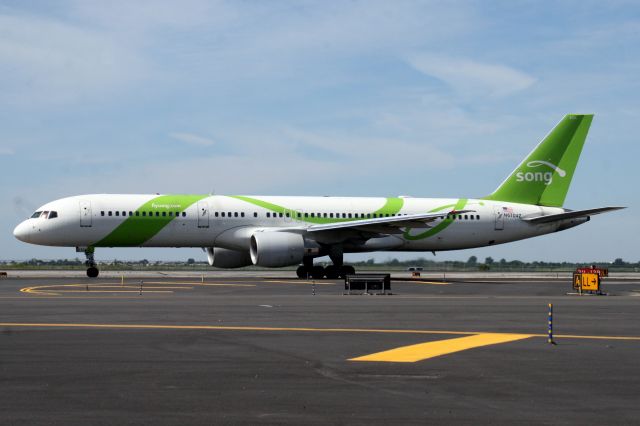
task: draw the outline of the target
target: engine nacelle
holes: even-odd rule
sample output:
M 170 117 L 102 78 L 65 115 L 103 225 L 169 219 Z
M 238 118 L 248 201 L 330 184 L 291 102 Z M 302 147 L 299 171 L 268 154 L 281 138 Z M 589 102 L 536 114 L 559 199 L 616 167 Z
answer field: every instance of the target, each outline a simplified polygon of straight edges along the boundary
M 251 236 L 250 245 L 250 253 L 251 259 L 254 265 L 266 267 L 279 267 L 295 265 L 299 264 L 302 260 L 305 252 L 304 241 L 303 237 L 298 234 L 287 232 L 256 232 Z
M 252 265 L 252 260 L 249 252 L 232 250 L 216 247 L 212 248 L 206 248 L 209 265 L 214 267 L 223 268 L 237 268 Z

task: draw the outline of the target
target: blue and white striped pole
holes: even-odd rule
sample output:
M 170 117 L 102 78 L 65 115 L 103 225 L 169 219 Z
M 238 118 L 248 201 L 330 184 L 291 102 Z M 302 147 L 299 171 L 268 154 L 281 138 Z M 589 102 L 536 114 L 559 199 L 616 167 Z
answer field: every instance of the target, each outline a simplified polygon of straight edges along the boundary
M 556 344 L 553 340 L 553 306 L 550 302 L 548 305 L 548 343 L 551 344 Z

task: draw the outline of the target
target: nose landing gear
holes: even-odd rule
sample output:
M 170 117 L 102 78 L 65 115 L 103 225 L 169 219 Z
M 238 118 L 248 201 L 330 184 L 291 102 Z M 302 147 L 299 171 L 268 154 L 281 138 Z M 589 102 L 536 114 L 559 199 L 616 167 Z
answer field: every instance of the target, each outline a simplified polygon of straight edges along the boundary
M 83 250 L 86 257 L 85 265 L 88 267 L 86 273 L 89 278 L 94 278 L 98 277 L 99 273 L 94 257 L 94 247 L 90 247 Z M 76 250 L 79 251 L 81 250 Z

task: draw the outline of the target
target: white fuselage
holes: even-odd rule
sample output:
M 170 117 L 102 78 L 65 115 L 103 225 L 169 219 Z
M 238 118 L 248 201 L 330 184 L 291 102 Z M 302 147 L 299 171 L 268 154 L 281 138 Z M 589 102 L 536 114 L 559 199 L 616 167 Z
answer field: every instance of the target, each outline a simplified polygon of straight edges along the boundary
M 465 210 L 469 213 L 461 214 L 445 226 L 438 224 L 444 220 L 420 227 L 403 229 L 399 232 L 381 237 L 372 237 L 361 234 L 356 230 L 330 232 L 319 235 L 303 235 L 318 244 L 332 244 L 339 241 L 344 244 L 344 252 L 389 251 L 436 251 L 462 249 L 499 244 L 545 234 L 562 229 L 563 223 L 533 224 L 523 220 L 528 217 L 562 213 L 565 209 L 476 199 L 386 198 L 321 197 L 245 197 L 256 202 L 248 202 L 240 197 L 216 195 L 200 197 L 189 205 L 152 203 L 163 196 L 149 195 L 94 194 L 64 198 L 45 204 L 38 212 L 56 212 L 56 218 L 37 217 L 25 220 L 13 231 L 17 238 L 28 243 L 52 246 L 87 247 L 115 247 L 126 246 L 149 247 L 219 247 L 234 250 L 248 250 L 251 233 L 272 229 L 299 228 L 308 224 L 362 219 L 374 216 L 416 214 L 430 212 L 441 212 L 445 214 L 453 210 Z M 385 204 L 391 208 L 384 213 Z M 346 238 L 344 232 L 350 233 Z

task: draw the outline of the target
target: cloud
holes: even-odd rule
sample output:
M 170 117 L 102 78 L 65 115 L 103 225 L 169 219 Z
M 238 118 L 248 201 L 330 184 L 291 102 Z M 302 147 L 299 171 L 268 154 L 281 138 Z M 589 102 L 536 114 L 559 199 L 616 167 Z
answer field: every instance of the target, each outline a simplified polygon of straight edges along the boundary
M 141 78 L 145 71 L 145 63 L 135 51 L 99 32 L 50 18 L 46 19 L 34 16 L 5 14 L 0 14 L 0 73 L 3 77 L 0 86 L 3 103 L 33 106 L 32 105 L 73 102 L 100 95 L 113 94 L 114 89 L 120 89 Z
M 504 65 L 483 63 L 467 59 L 431 54 L 420 53 L 411 55 L 407 59 L 408 63 L 417 70 L 427 75 L 437 78 L 452 87 L 458 94 L 476 96 L 504 97 L 526 89 L 536 82 L 535 78 L 523 72 Z
M 197 135 L 190 133 L 175 132 L 168 135 L 174 139 L 191 145 L 202 146 L 213 146 L 216 142 L 208 138 Z
M 16 154 L 14 150 L 10 148 L 6 148 L 0 147 L 0 156 L 8 156 Z

